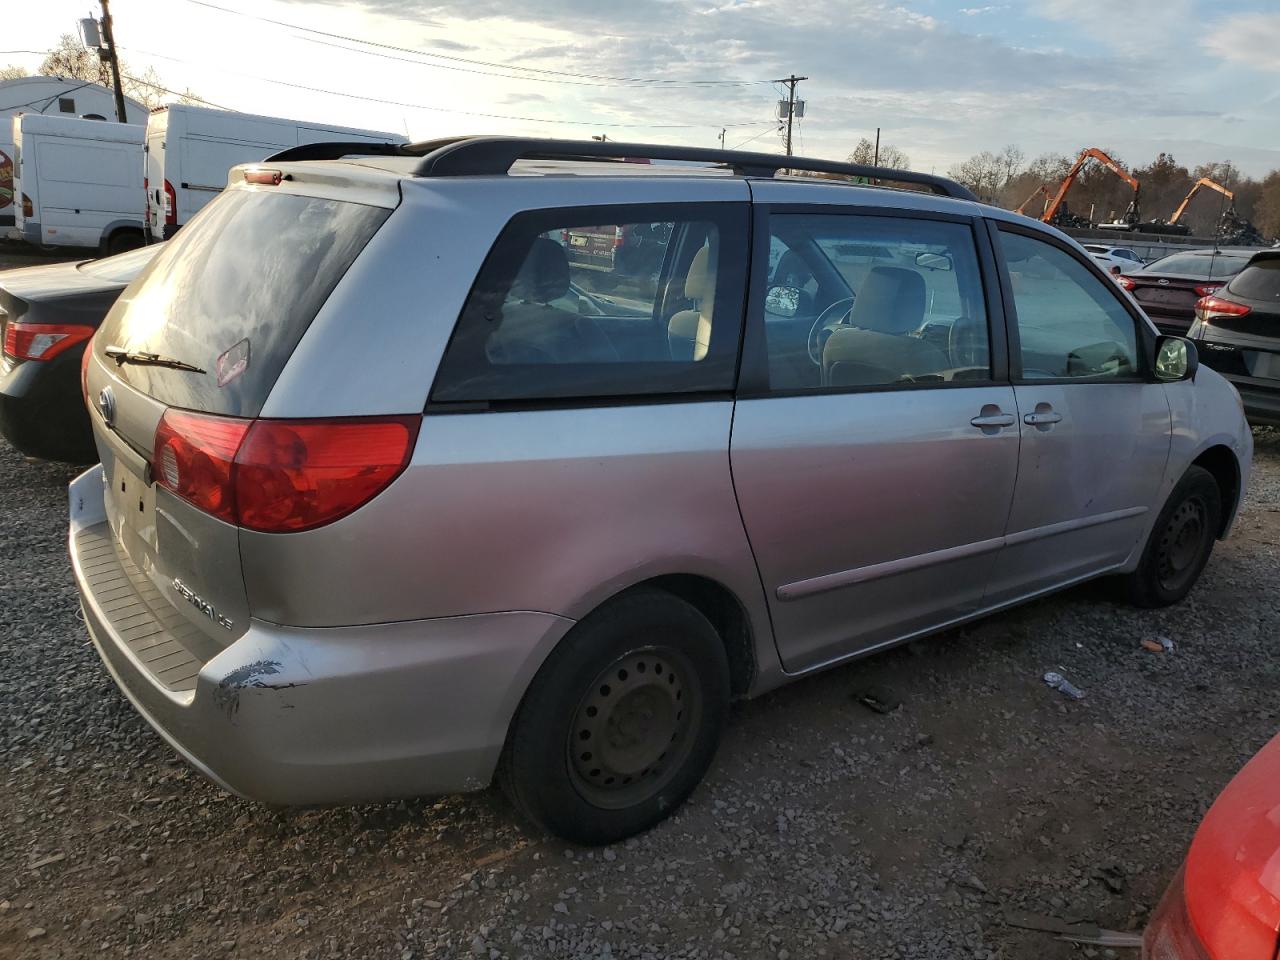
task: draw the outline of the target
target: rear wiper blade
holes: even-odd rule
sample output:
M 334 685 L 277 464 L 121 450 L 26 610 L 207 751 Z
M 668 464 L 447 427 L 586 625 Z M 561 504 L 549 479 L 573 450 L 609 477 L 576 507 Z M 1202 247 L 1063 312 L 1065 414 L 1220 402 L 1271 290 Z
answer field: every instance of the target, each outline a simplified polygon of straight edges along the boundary
M 115 346 L 107 346 L 104 350 L 105 355 L 116 361 L 117 365 L 121 365 L 125 363 L 154 366 L 205 374 L 205 370 L 183 361 L 153 353 L 131 351 Z

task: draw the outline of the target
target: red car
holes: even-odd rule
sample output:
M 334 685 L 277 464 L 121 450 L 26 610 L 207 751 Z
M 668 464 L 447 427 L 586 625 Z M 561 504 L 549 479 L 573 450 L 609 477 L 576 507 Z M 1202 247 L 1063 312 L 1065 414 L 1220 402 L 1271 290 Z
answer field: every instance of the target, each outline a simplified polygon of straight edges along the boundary
M 1196 831 L 1183 867 L 1171 883 L 1144 934 L 1143 960 L 1276 960 L 1280 955 L 1280 735 L 1253 757 L 1221 793 Z

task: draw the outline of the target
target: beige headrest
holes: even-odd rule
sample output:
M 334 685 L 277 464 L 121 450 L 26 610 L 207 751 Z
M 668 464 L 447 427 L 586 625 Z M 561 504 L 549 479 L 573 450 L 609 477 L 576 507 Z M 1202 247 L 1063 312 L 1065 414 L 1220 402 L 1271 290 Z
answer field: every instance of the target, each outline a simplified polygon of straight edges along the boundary
M 709 247 L 704 245 L 695 255 L 690 265 L 685 283 L 684 292 L 687 298 L 698 301 L 708 300 L 714 298 L 715 284 L 715 274 L 714 267 L 711 261 Z

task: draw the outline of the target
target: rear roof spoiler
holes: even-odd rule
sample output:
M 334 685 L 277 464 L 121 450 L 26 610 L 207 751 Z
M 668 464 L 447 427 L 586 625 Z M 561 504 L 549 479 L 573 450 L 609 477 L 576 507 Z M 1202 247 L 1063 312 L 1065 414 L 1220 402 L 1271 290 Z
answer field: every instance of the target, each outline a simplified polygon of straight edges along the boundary
M 706 148 L 599 141 L 575 141 L 537 138 L 478 136 L 440 139 L 404 144 L 341 142 L 312 144 L 287 149 L 268 157 L 267 161 L 333 160 L 352 155 L 421 157 L 413 173 L 419 177 L 490 176 L 504 175 L 519 160 L 595 161 L 606 160 L 651 160 L 696 162 L 725 167 L 743 177 L 772 178 L 780 171 L 794 170 L 924 186 L 936 193 L 955 199 L 977 201 L 973 193 L 954 180 L 925 173 L 801 157 Z

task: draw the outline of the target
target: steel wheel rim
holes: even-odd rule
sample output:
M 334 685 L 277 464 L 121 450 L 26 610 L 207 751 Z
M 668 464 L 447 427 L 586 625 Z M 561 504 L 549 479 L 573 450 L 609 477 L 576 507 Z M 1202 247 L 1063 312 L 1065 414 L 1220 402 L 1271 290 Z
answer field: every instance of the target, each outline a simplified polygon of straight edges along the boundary
M 1207 511 L 1205 505 L 1197 496 L 1183 501 L 1175 510 L 1162 532 L 1156 557 L 1157 573 L 1161 583 L 1167 589 L 1177 589 L 1193 571 L 1203 549 L 1207 531 Z
M 675 648 L 655 646 L 625 653 L 598 674 L 576 708 L 567 738 L 568 764 L 573 786 L 582 797 L 595 806 L 608 809 L 626 808 L 650 798 L 669 784 L 689 754 L 702 713 L 702 696 L 691 662 Z

